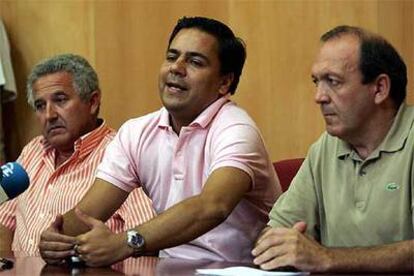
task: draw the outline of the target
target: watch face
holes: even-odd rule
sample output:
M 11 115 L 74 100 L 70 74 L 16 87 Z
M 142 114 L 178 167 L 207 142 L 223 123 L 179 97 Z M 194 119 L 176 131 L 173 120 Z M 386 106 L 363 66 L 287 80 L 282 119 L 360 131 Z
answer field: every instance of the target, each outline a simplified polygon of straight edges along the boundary
M 128 236 L 128 244 L 132 247 L 136 249 L 143 247 L 144 243 L 144 239 L 143 238 L 138 232 L 134 231 L 129 231 L 127 232 Z
M 131 236 L 131 242 L 134 246 L 139 247 L 141 247 L 142 246 L 144 242 L 143 237 L 139 234 L 137 233 Z

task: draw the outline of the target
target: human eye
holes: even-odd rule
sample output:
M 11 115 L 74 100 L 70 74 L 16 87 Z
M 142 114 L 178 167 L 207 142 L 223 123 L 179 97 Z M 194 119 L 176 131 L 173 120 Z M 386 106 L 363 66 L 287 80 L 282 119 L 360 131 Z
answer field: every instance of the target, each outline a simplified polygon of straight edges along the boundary
M 44 101 L 35 101 L 34 106 L 36 112 L 40 112 L 44 110 L 46 105 Z
M 61 105 L 65 104 L 68 100 L 68 97 L 67 96 L 62 94 L 63 95 L 57 95 L 53 100 L 53 102 L 57 104 L 57 105 Z
M 316 77 L 312 77 L 312 81 L 317 88 L 319 81 Z
M 191 58 L 189 62 L 191 62 L 189 63 L 196 67 L 202 67 L 204 66 L 204 62 L 201 59 L 197 58 Z
M 167 52 L 166 56 L 165 60 L 166 58 L 166 61 L 172 62 L 175 61 L 175 60 L 177 56 L 177 54 L 172 52 Z
M 330 76 L 328 76 L 327 79 L 328 84 L 333 87 L 336 87 L 340 85 L 341 83 L 337 78 Z

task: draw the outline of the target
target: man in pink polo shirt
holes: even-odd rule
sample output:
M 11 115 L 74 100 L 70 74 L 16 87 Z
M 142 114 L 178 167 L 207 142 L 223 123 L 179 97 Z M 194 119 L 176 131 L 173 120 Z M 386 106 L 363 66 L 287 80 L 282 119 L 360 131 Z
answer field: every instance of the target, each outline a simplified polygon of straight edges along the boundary
M 98 171 L 96 182 L 76 208 L 64 215 L 63 233 L 59 232 L 56 224 L 44 232 L 39 247 L 43 258 L 50 263 L 55 263 L 71 254 L 76 254 L 90 266 L 102 266 L 133 256 L 139 256 L 160 250 L 160 256 L 194 259 L 205 259 L 248 262 L 252 261 L 251 251 L 256 237 L 267 222 L 267 213 L 281 192 L 280 186 L 267 153 L 259 130 L 247 113 L 228 98 L 235 92 L 246 56 L 244 45 L 226 25 L 215 20 L 201 17 L 183 18 L 178 21 L 170 37 L 165 59 L 160 69 L 159 90 L 163 106 L 159 111 L 128 121 L 122 126 L 114 140 L 108 147 Z M 141 186 L 152 200 L 158 216 L 148 222 L 120 234 L 113 234 L 103 223 L 123 202 L 130 192 Z

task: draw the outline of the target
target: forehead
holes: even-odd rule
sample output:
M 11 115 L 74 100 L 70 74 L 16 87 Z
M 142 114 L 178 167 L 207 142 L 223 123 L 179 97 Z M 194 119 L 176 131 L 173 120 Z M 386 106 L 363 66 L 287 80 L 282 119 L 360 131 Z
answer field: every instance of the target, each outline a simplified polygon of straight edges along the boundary
M 323 43 L 318 53 L 315 61 L 312 67 L 312 74 L 315 75 L 330 73 L 341 73 L 359 70 L 360 43 L 357 37 L 350 35 L 344 35 L 338 38 L 333 38 L 333 39 Z
M 73 79 L 71 74 L 66 72 L 56 72 L 58 73 L 53 73 L 45 75 L 36 80 L 33 85 L 33 89 L 35 98 L 41 97 L 50 94 L 61 92 L 68 94 L 74 93 L 73 83 L 72 81 Z
M 174 49 L 179 51 L 201 53 L 213 55 L 218 55 L 218 44 L 217 40 L 214 36 L 207 33 L 201 30 L 194 28 L 187 28 L 179 31 L 170 44 L 169 49 Z

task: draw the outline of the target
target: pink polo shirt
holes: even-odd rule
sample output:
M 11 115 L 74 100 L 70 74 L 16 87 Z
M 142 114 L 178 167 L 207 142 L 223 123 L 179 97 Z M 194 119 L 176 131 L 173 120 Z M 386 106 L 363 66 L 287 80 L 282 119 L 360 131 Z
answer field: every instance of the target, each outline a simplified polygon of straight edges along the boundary
M 259 233 L 267 223 L 268 213 L 281 192 L 281 188 L 266 150 L 260 132 L 248 114 L 233 102 L 223 97 L 209 106 L 188 126 L 182 128 L 179 137 L 173 130 L 169 122 L 169 114 L 165 108 L 153 113 L 126 122 L 106 150 L 103 160 L 98 169 L 97 177 L 107 181 L 128 192 L 141 186 L 152 200 L 156 212 L 160 213 L 187 198 L 199 194 L 211 173 L 220 167 L 235 167 L 247 173 L 252 179 L 252 188 L 239 203 L 230 215 L 223 223 L 196 239 L 186 244 L 163 250 L 160 254 L 164 256 L 192 259 L 203 259 L 250 262 L 252 258 L 250 252 Z M 170 235 L 174 235 L 173 228 Z

